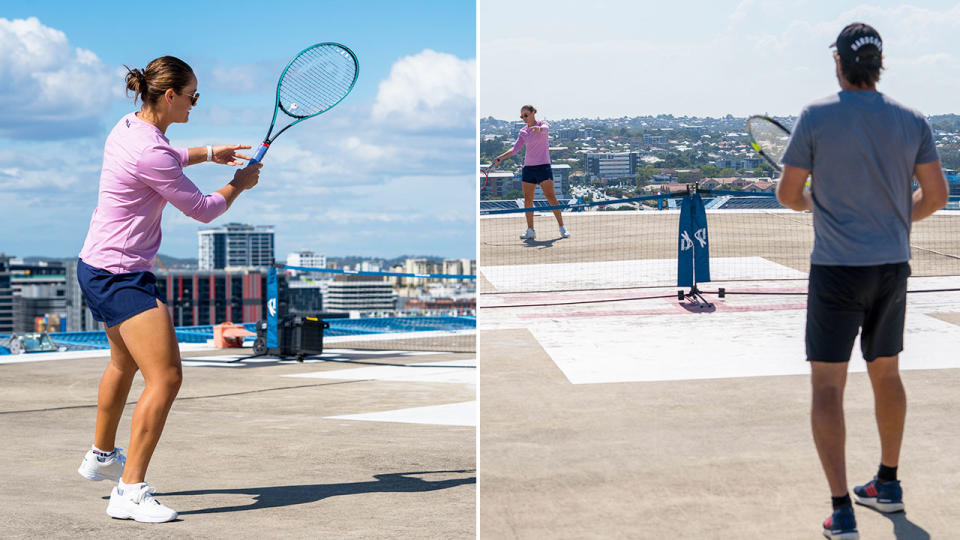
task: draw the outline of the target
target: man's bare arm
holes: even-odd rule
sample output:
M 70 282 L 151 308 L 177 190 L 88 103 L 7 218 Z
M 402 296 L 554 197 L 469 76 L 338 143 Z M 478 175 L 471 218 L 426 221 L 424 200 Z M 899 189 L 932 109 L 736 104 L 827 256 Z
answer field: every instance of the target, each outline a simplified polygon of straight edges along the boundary
M 913 194 L 913 206 L 912 221 L 918 221 L 927 217 L 945 206 L 949 196 L 948 185 L 939 161 L 916 165 L 914 170 L 914 174 L 919 184 L 919 188 Z
M 809 191 L 805 189 L 805 182 L 811 171 L 788 165 L 785 165 L 776 188 L 776 195 L 779 202 L 787 207 L 797 211 L 813 210 L 813 204 L 812 197 Z

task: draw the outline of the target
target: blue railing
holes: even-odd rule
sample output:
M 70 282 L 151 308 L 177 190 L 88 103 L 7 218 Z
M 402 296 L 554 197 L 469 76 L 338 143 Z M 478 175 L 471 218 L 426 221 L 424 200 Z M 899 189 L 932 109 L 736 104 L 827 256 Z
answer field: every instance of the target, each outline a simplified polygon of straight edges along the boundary
M 331 336 L 368 335 L 373 334 L 426 331 L 476 330 L 476 317 L 468 316 L 414 316 L 412 317 L 391 317 L 347 319 L 327 319 L 331 327 L 324 333 Z M 50 336 L 58 346 L 65 346 L 71 350 L 102 350 L 109 349 L 109 343 L 105 331 L 90 331 L 88 332 L 73 332 L 51 333 Z M 201 325 L 175 328 L 178 343 L 204 343 L 213 338 L 213 325 Z M 243 323 L 244 329 L 256 333 L 256 323 Z M 10 354 L 9 350 L 0 345 L 0 355 Z M 10 335 L 0 335 L 1 341 Z

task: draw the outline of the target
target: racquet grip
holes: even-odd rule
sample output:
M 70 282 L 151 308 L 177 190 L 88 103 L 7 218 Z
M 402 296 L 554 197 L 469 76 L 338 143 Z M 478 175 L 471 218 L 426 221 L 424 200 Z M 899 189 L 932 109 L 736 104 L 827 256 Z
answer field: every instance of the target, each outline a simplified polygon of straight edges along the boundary
M 248 164 L 253 164 L 261 162 L 263 158 L 269 147 L 269 144 L 264 143 L 260 145 L 255 154 Z

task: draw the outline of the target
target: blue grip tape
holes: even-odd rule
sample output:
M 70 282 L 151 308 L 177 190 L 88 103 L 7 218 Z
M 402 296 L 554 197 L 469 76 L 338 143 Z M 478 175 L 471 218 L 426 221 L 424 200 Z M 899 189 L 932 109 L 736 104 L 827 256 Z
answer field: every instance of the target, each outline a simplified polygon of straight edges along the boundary
M 263 158 L 269 147 L 269 145 L 261 144 L 257 150 L 257 151 L 253 157 L 248 163 L 252 164 L 261 162 Z

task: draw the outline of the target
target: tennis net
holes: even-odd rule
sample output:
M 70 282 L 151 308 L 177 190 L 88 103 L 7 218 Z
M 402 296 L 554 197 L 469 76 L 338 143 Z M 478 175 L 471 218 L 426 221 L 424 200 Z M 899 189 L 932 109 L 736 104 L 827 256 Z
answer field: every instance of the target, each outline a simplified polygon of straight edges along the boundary
M 679 215 L 677 193 L 534 209 L 535 240 L 520 239 L 526 228 L 524 208 L 481 211 L 478 289 L 483 294 L 676 286 Z M 806 279 L 809 269 L 809 259 L 813 246 L 813 214 L 796 212 L 779 206 L 772 193 L 702 192 L 707 216 L 710 250 L 710 265 L 712 282 Z M 953 197 L 947 208 L 913 225 L 911 237 L 911 265 L 914 277 L 960 276 L 960 198 Z M 561 238 L 553 211 L 559 208 L 571 238 Z

